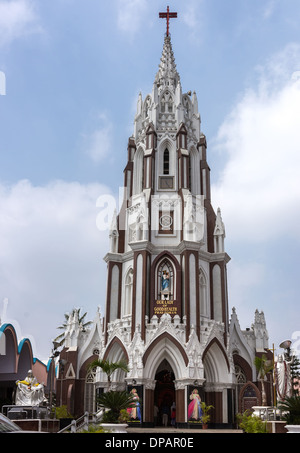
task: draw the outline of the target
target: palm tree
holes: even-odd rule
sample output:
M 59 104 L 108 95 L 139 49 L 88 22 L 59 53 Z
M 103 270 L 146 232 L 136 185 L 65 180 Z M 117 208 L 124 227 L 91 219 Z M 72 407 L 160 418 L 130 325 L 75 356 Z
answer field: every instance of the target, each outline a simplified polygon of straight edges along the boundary
M 260 376 L 260 378 L 262 389 L 262 405 L 266 407 L 267 403 L 266 394 L 264 384 L 264 380 L 267 374 L 272 371 L 273 367 L 273 364 L 263 353 L 262 357 L 255 356 L 254 363 L 258 372 L 258 376 Z
M 71 314 L 67 313 L 64 314 L 65 318 L 65 322 L 60 326 L 56 328 L 59 329 L 64 330 L 64 332 L 55 338 L 53 341 L 54 342 L 58 343 L 56 347 L 60 347 L 64 344 L 65 336 L 65 332 L 67 328 L 68 324 L 68 322 L 71 316 L 72 316 L 72 318 L 77 311 L 78 315 L 79 324 L 81 324 L 84 331 L 88 326 L 89 326 L 93 323 L 91 321 L 85 322 L 84 320 L 87 314 L 87 312 L 85 312 L 81 317 L 80 314 L 80 308 L 78 309 L 73 308 Z
M 286 420 L 288 425 L 300 425 L 300 396 L 298 395 L 293 395 L 289 397 L 287 397 L 282 401 L 279 402 L 278 407 L 281 410 L 285 412 L 284 417 Z
M 126 373 L 130 370 L 129 369 L 127 363 L 125 360 L 121 360 L 118 362 L 110 362 L 109 360 L 103 359 L 97 359 L 90 363 L 88 367 L 88 371 L 89 371 L 95 368 L 100 367 L 105 374 L 107 375 L 108 385 L 108 390 L 110 390 L 111 386 L 111 377 L 114 371 L 116 371 L 118 368 Z
M 108 423 L 116 423 L 123 422 L 120 420 L 122 411 L 126 411 L 127 415 L 127 408 L 135 407 L 136 403 L 133 395 L 125 391 L 109 391 L 99 395 L 97 398 L 97 402 L 99 406 L 103 408 L 109 410 L 103 416 L 102 421 Z

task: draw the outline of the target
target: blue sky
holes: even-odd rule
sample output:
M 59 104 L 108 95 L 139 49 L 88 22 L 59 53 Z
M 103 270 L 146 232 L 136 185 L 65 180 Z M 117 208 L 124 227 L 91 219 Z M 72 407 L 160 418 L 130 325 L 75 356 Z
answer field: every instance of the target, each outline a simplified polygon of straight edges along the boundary
M 76 306 L 89 313 L 87 319 L 93 319 L 98 305 L 104 314 L 107 267 L 102 259 L 108 248 L 108 231 L 97 228 L 98 198 L 108 193 L 116 197 L 123 182 L 123 170 L 126 163 L 128 137 L 133 133 L 133 122 L 139 91 L 145 97 L 151 90 L 162 51 L 165 23 L 157 14 L 168 6 L 178 13 L 178 19 L 171 20 L 172 43 L 183 91 L 196 90 L 202 122 L 202 130 L 207 136 L 212 185 L 212 203 L 216 210 L 220 205 L 226 229 L 226 249 L 231 258 L 228 268 L 230 310 L 235 305 L 242 329 L 251 326 L 256 308 L 265 312 L 271 347 L 290 337 L 297 351 L 300 335 L 299 297 L 300 163 L 300 30 L 299 26 L 300 4 L 298 0 L 193 0 L 164 2 L 153 0 L 0 0 L 0 71 L 5 77 L 5 95 L 0 85 L 0 315 L 2 322 L 14 322 L 20 338 L 27 335 L 33 343 L 34 355 L 46 359 L 51 351 L 51 340 L 60 332 L 56 328 L 64 321 L 64 314 Z

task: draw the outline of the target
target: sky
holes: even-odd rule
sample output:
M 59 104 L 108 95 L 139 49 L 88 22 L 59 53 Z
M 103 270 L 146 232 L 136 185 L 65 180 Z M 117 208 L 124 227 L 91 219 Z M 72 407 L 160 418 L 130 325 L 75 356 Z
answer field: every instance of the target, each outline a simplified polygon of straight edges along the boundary
M 19 342 L 24 336 L 31 340 L 35 357 L 45 361 L 51 353 L 52 341 L 61 331 L 56 328 L 64 322 L 64 315 L 76 307 L 87 313 L 86 320 L 93 320 L 99 306 L 104 315 L 106 287 L 106 265 L 103 259 L 109 247 L 107 224 L 98 222 L 106 196 L 118 207 L 118 193 L 123 184 L 123 171 L 126 164 L 128 138 L 133 134 L 133 124 L 139 91 L 145 96 L 151 92 L 161 55 L 166 25 L 157 15 L 168 6 L 179 14 L 170 24 L 172 44 L 183 92 L 196 90 L 203 131 L 208 143 L 208 161 L 211 169 L 212 203 L 215 210 L 220 206 L 226 230 L 226 250 L 231 259 L 228 265 L 229 309 L 236 308 L 241 328 L 251 327 L 256 309 L 265 313 L 270 346 L 275 345 L 276 353 L 280 352 L 279 343 L 291 339 L 296 353 L 300 354 L 299 275 L 300 229 L 300 0 L 191 0 L 166 2 L 155 0 L 0 0 L 0 318 L 2 323 L 11 322 L 16 327 Z

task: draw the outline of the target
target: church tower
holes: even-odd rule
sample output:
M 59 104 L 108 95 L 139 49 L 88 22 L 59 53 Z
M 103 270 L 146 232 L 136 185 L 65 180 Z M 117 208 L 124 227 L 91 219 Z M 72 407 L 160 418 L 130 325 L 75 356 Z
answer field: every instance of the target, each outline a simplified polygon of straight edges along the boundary
M 60 368 L 57 397 L 72 413 L 95 412 L 96 394 L 111 389 L 133 391 L 140 406 L 129 422 L 144 426 L 152 426 L 154 422 L 154 405 L 158 407 L 161 422 L 163 409 L 175 404 L 177 427 L 201 425 L 197 403 L 201 400 L 214 407 L 210 418 L 214 426 L 233 426 L 236 413 L 262 404 L 254 358 L 268 353 L 268 335 L 263 312 L 256 311 L 253 325 L 242 332 L 234 306 L 229 318 L 226 267 L 230 259 L 225 249 L 225 229 L 220 210 L 212 207 L 210 187 L 210 170 L 207 160 L 207 142 L 202 129 L 196 93 L 183 91 L 175 62 L 169 30 L 169 19 L 176 16 L 168 10 L 161 17 L 167 17 L 167 32 L 164 38 L 162 54 L 151 92 L 144 97 L 139 93 L 132 137 L 128 140 L 127 161 L 124 171 L 124 195 L 120 211 L 114 213 L 110 230 L 110 249 L 104 258 L 107 264 L 107 287 L 105 317 L 98 312 L 90 328 L 83 329 L 77 316 L 70 318 L 65 335 L 65 344 L 59 358 L 67 364 Z M 129 370 L 128 374 L 118 370 L 113 373 L 109 387 L 106 375 L 98 368 L 87 373 L 88 364 L 98 358 L 115 362 L 126 360 Z M 270 405 L 271 387 L 269 383 L 268 400 Z
M 222 413 L 220 417 L 228 422 L 228 392 L 232 386 L 232 368 L 227 354 L 229 321 L 228 313 L 226 266 L 230 258 L 225 251 L 225 230 L 219 209 L 215 212 L 211 204 L 210 183 L 210 170 L 207 160 L 207 142 L 201 128 L 201 121 L 196 93 L 183 92 L 173 53 L 170 35 L 168 31 L 164 38 L 162 54 L 151 92 L 144 98 L 139 93 L 133 133 L 128 142 L 128 158 L 124 173 L 124 200 L 120 212 L 114 216 L 110 232 L 110 250 L 106 257 L 108 276 L 105 325 L 105 358 L 114 361 L 124 357 L 128 362 L 130 370 L 125 383 L 137 387 L 143 402 L 143 422 L 153 422 L 153 403 L 160 405 L 166 399 L 170 405 L 176 401 L 178 422 L 188 423 L 187 412 L 189 395 L 195 390 L 206 400 L 205 391 Z M 160 383 L 162 373 L 170 378 L 169 390 Z

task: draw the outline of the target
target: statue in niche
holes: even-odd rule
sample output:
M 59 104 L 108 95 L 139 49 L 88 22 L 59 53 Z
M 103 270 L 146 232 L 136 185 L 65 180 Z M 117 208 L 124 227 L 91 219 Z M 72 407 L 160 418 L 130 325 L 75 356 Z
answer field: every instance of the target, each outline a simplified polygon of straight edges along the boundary
M 149 115 L 149 112 L 151 104 L 151 101 L 149 97 L 146 99 L 145 106 L 145 117 L 146 119 Z
M 173 292 L 172 290 L 173 284 L 173 273 L 171 265 L 165 261 L 160 267 L 158 273 L 158 285 L 159 291 L 158 298 L 162 299 L 163 300 L 170 300 Z
M 170 284 L 170 278 L 169 271 L 168 273 L 165 269 L 162 274 L 161 283 L 162 289 L 163 291 L 168 290 L 169 290 Z
M 190 109 L 189 101 L 187 97 L 184 97 L 183 100 L 183 104 L 184 108 L 185 116 L 189 116 L 189 107 Z
M 161 102 L 161 112 L 164 113 L 172 113 L 173 111 L 173 100 L 171 95 L 167 90 L 162 97 Z

